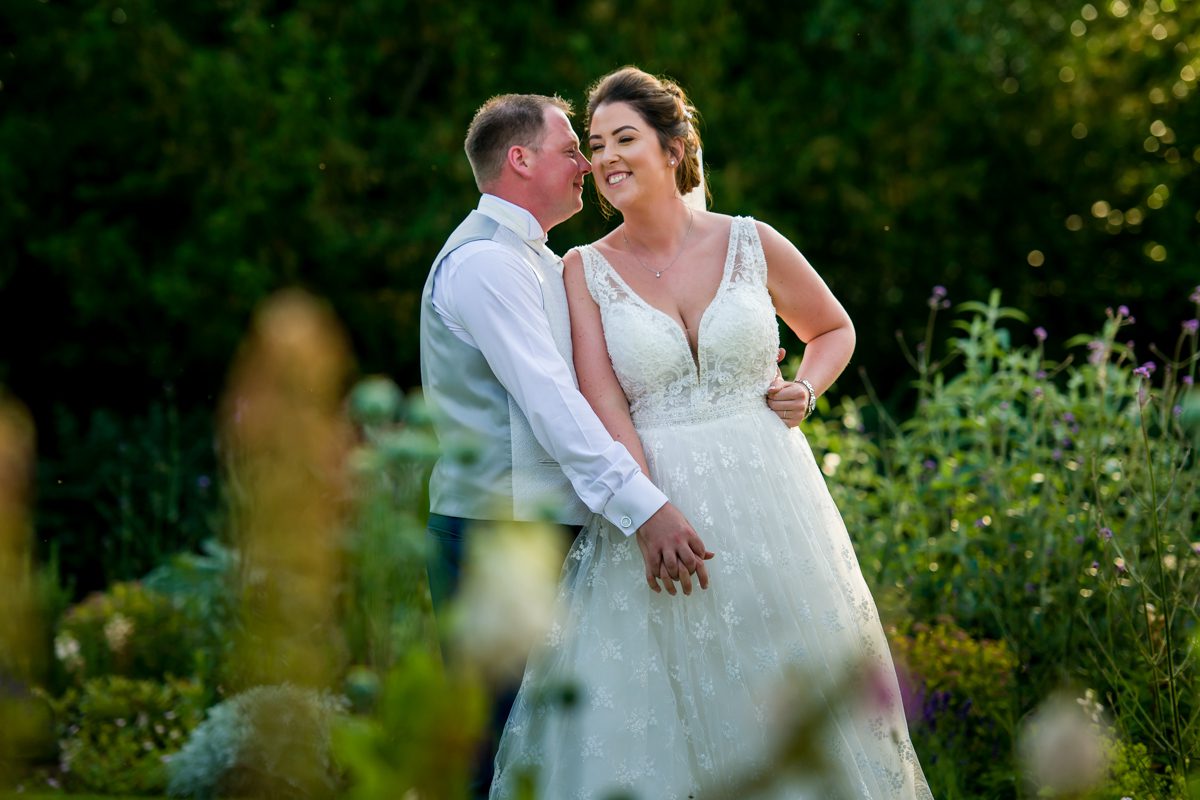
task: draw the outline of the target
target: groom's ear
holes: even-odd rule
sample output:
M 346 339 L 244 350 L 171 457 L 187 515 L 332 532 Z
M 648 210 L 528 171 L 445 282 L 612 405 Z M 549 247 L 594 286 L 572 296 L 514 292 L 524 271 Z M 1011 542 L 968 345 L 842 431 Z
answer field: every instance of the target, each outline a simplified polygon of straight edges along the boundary
M 512 145 L 507 152 L 507 163 L 516 173 L 524 177 L 529 177 L 532 169 L 532 153 L 531 149 L 520 145 Z

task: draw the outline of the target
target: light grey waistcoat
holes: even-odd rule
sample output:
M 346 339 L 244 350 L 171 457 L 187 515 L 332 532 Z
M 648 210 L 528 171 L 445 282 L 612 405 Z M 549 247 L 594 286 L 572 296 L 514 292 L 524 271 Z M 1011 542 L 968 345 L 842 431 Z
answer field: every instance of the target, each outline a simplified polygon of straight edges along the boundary
M 516 233 L 479 211 L 472 211 L 451 235 L 433 263 L 421 297 L 420 342 L 422 385 L 442 452 L 430 478 L 431 512 L 470 519 L 550 520 L 573 525 L 584 523 L 588 512 L 558 464 L 535 439 L 525 415 L 497 379 L 480 351 L 455 336 L 432 307 L 432 290 L 438 265 L 454 250 L 472 241 L 491 240 L 509 247 L 531 268 L 540 283 L 544 308 L 556 346 L 575 380 L 571 349 L 569 313 L 559 265 L 539 257 Z

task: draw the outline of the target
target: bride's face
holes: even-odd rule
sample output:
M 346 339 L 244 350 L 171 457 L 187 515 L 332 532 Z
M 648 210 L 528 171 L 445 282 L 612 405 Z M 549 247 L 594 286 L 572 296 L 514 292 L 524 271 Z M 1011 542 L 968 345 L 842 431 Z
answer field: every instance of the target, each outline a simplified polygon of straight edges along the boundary
M 622 101 L 599 105 L 592 115 L 588 143 L 592 156 L 593 176 L 603 197 L 619 211 L 639 199 L 659 199 L 672 197 L 675 193 L 674 169 L 668 162 L 674 156 L 663 147 L 656 130 L 630 105 Z

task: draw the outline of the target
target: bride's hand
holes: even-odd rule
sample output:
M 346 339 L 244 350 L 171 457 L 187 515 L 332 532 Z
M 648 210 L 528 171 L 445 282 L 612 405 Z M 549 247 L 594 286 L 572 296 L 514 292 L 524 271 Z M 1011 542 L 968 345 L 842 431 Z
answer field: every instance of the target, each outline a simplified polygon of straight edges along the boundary
M 808 402 L 808 390 L 802 383 L 786 381 L 777 375 L 767 391 L 767 402 L 772 411 L 789 427 L 796 427 L 803 421 L 807 414 Z

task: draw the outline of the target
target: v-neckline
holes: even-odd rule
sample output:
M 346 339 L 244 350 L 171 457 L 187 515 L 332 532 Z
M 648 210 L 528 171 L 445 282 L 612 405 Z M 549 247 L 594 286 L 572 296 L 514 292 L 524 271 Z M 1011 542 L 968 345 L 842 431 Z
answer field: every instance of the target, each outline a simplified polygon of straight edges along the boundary
M 678 332 L 695 368 L 698 380 L 702 369 L 700 355 L 704 325 L 710 310 L 718 303 L 728 284 L 733 261 L 735 236 L 734 228 L 738 223 L 738 217 L 731 220 L 728 236 L 725 261 L 719 283 L 714 294 L 701 314 L 697 329 L 696 349 L 693 351 L 686 328 L 680 321 L 662 309 L 650 303 L 631 287 L 599 249 L 593 245 L 589 245 L 623 289 L 634 298 L 637 303 L 666 319 Z

